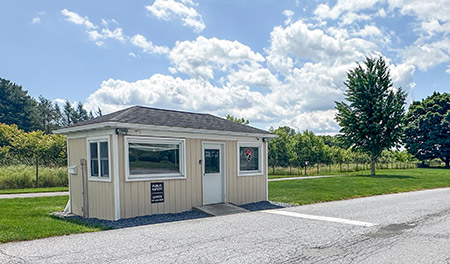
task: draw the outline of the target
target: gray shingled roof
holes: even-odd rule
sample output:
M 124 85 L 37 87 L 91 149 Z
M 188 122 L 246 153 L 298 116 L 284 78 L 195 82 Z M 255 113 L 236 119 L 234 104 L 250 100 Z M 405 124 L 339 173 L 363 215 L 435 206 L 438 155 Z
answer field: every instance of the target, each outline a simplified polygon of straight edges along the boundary
M 69 128 L 102 123 L 106 122 L 110 122 L 136 124 L 160 126 L 197 129 L 213 130 L 245 133 L 264 134 L 271 135 L 270 132 L 224 119 L 210 114 L 206 114 L 169 110 L 138 106 L 134 106 L 129 108 L 105 115 L 86 121 L 75 124 L 69 127 Z

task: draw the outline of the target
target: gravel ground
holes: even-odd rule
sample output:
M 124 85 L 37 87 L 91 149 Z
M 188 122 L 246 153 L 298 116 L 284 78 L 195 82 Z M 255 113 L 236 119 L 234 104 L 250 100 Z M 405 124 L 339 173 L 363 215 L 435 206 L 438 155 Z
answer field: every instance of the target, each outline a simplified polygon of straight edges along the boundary
M 289 207 L 293 207 L 294 205 L 286 203 L 277 202 L 271 201 L 261 201 L 263 202 L 252 203 L 246 204 L 239 206 L 250 211 L 258 211 L 272 209 L 276 209 Z
M 210 215 L 201 212 L 193 211 L 184 211 L 186 212 L 177 213 L 163 214 L 142 216 L 117 220 L 117 221 L 97 219 L 98 218 L 89 218 L 87 219 L 80 216 L 70 215 L 64 215 L 60 213 L 55 213 L 55 215 L 64 219 L 77 221 L 78 222 L 115 229 L 162 223 L 179 221 L 199 218 L 210 217 Z M 294 206 L 291 204 L 268 201 L 261 201 L 263 202 L 251 203 L 239 206 L 250 211 L 258 211 L 272 209 L 284 208 Z
M 88 218 L 88 219 L 78 216 L 71 215 L 69 216 L 63 216 L 64 219 L 72 220 L 93 225 L 97 225 L 104 226 L 109 228 L 116 229 L 147 225 L 162 223 L 179 221 L 199 218 L 210 217 L 209 215 L 204 213 L 193 211 L 187 211 L 179 213 L 164 214 L 141 216 L 116 220 L 118 221 L 105 220 L 94 218 Z

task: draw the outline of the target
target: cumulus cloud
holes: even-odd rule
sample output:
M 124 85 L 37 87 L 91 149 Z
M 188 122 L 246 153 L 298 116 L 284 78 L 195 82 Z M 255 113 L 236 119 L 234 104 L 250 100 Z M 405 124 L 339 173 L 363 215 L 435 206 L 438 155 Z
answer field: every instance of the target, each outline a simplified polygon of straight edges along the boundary
M 444 62 L 448 62 L 450 59 L 449 55 L 447 55 L 448 51 L 444 52 L 438 45 L 434 44 L 427 44 L 420 46 L 411 46 L 402 51 L 401 54 L 405 62 L 411 64 L 416 65 L 420 70 L 425 71 L 429 68 L 435 66 Z
M 175 46 L 169 53 L 169 59 L 173 67 L 171 68 L 173 73 L 179 72 L 187 74 L 192 77 L 206 80 L 214 78 L 214 70 L 228 71 L 233 65 L 252 64 L 256 64 L 265 60 L 262 55 L 251 50 L 251 48 L 237 41 L 221 40 L 222 39 L 212 38 L 208 39 L 200 35 L 195 41 L 189 41 L 177 42 Z
M 93 23 L 89 21 L 88 17 L 83 17 L 78 14 L 79 13 L 68 11 L 70 10 L 64 9 L 62 11 L 61 9 L 61 14 L 64 15 L 66 20 L 75 24 L 82 25 L 83 25 L 88 29 L 94 29 L 98 27 L 93 24 Z
M 291 10 L 285 10 L 281 13 L 286 16 L 285 25 L 289 24 L 290 23 L 291 23 L 293 15 L 296 14 Z
M 93 41 L 96 45 L 100 47 L 105 45 L 105 40 L 110 39 L 114 39 L 124 43 L 129 40 L 132 45 L 139 48 L 144 52 L 148 53 L 161 54 L 165 54 L 169 52 L 169 48 L 165 46 L 154 45 L 151 41 L 146 39 L 143 35 L 137 34 L 132 37 L 127 36 L 123 33 L 123 29 L 118 27 L 112 30 L 107 27 L 111 24 L 119 24 L 115 19 L 101 19 L 101 23 L 103 27 L 101 29 L 96 25 L 89 21 L 87 17 L 82 17 L 77 13 L 69 11 L 65 9 L 60 12 L 66 17 L 66 20 L 79 25 L 84 25 L 90 41 Z
M 336 4 L 332 7 L 326 4 L 319 4 L 317 8 L 315 9 L 314 13 L 318 18 L 323 19 L 336 19 L 341 16 L 341 14 L 348 11 L 355 12 L 374 7 L 380 0 L 338 0 Z
M 111 30 L 107 28 L 103 28 L 99 31 L 95 30 L 88 31 L 89 39 L 93 41 L 97 41 L 101 39 L 115 39 L 120 41 L 123 42 L 126 40 L 126 36 L 123 35 L 123 31 L 122 28 L 117 28 L 111 31 Z
M 192 28 L 196 33 L 200 33 L 205 27 L 205 25 L 201 15 L 197 12 L 195 8 L 196 4 L 190 0 L 183 0 L 179 1 L 173 0 L 155 0 L 155 2 L 151 5 L 146 6 L 146 9 L 153 15 L 159 19 L 162 19 L 168 21 L 176 17 L 183 21 L 183 25 Z
M 373 57 L 386 56 L 395 87 L 402 86 L 411 94 L 414 88 L 414 76 L 416 69 L 425 70 L 450 60 L 450 42 L 447 37 L 446 26 L 450 21 L 442 16 L 430 17 L 431 11 L 416 10 L 416 0 L 404 2 L 400 0 L 378 0 L 364 1 L 338 0 L 334 6 L 320 4 L 315 10 L 316 20 L 292 20 L 293 11 L 287 9 L 283 13 L 287 19 L 284 25 L 275 26 L 270 35 L 269 45 L 261 53 L 238 41 L 200 36 L 193 40 L 179 41 L 171 48 L 156 45 L 141 34 L 136 34 L 129 39 L 130 43 L 148 53 L 167 54 L 172 75 L 154 74 L 147 79 L 131 81 L 109 79 L 104 81 L 96 92 L 90 95 L 85 105 L 89 110 L 96 110 L 98 106 L 106 113 L 137 104 L 165 108 L 210 113 L 222 116 L 229 114 L 250 119 L 251 124 L 263 128 L 287 125 L 299 130 L 309 129 L 322 134 L 334 134 L 340 129 L 335 121 L 335 101 L 344 100 L 346 73 L 359 62 L 363 63 L 366 56 Z M 182 19 L 184 24 L 199 32 L 204 29 L 203 20 L 194 8 L 196 4 L 189 0 L 156 1 L 146 9 L 159 19 L 170 20 L 176 17 Z M 417 40 L 412 39 L 404 49 L 393 48 L 389 37 L 395 37 L 389 27 L 380 27 L 373 18 L 395 16 L 398 10 L 413 17 L 411 25 L 416 28 Z M 107 34 L 96 28 L 89 30 L 92 40 L 101 41 L 106 39 L 102 35 L 117 36 L 113 31 Z M 202 26 L 196 27 L 186 22 L 187 16 L 199 21 Z M 389 57 L 382 53 L 382 47 L 387 50 Z M 334 20 L 331 27 L 327 24 L 329 19 Z M 129 56 L 136 57 L 136 53 L 130 52 Z M 445 72 L 450 73 L 450 65 Z M 104 26 L 111 23 L 105 20 Z M 435 10 L 429 6 L 426 10 Z M 427 2 L 423 5 L 433 5 Z
M 159 46 L 155 45 L 150 41 L 149 41 L 143 36 L 139 34 L 135 34 L 130 40 L 133 45 L 142 49 L 144 52 L 149 53 L 161 54 L 165 54 L 169 53 L 169 48 L 165 46 Z

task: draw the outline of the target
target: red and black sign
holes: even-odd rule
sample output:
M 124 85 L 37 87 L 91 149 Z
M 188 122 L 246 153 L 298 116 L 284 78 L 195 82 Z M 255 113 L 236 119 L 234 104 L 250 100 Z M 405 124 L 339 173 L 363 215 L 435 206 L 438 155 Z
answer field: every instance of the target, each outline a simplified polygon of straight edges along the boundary
M 249 162 L 252 160 L 254 153 L 254 152 L 253 148 L 245 148 L 244 151 L 244 155 L 248 163 Z

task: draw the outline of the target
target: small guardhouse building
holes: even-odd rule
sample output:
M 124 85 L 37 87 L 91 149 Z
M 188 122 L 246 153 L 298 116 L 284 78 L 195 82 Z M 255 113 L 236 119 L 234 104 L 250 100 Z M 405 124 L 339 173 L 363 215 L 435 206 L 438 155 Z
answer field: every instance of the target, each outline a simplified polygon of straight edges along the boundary
M 203 205 L 219 203 L 230 203 L 238 205 L 268 200 L 268 167 L 268 139 L 275 136 L 266 131 L 227 120 L 213 115 L 135 106 L 60 129 L 54 133 L 67 134 L 69 191 L 70 198 L 68 205 L 69 212 L 86 217 L 113 220 L 153 214 L 173 213 L 187 211 Z

